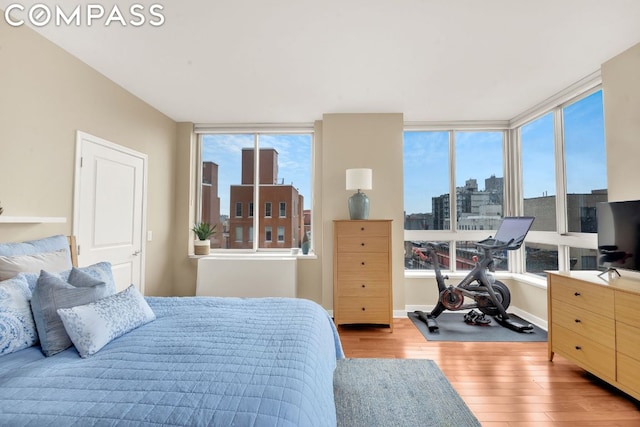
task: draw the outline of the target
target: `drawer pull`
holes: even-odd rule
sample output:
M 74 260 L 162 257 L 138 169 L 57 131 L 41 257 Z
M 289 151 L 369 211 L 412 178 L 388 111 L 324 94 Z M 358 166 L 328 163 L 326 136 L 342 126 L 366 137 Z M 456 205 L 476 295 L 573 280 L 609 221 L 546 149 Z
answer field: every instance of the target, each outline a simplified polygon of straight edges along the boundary
M 364 231 L 365 229 L 365 227 L 361 227 L 361 231 Z
M 365 245 L 364 241 L 363 243 L 362 241 L 361 246 L 364 247 Z
M 576 351 L 577 350 L 581 350 L 583 348 L 580 346 L 575 346 Z
M 365 307 L 362 307 L 362 311 L 365 311 L 366 310 Z
M 579 319 L 575 319 L 575 323 L 581 323 L 581 320 Z
M 364 284 L 362 284 L 361 287 L 364 288 L 367 286 Z
M 579 297 L 577 296 L 581 296 L 580 292 L 576 292 L 575 291 L 574 296 Z
M 362 260 L 361 265 L 363 265 L 364 267 L 365 263 L 364 260 L 363 262 Z

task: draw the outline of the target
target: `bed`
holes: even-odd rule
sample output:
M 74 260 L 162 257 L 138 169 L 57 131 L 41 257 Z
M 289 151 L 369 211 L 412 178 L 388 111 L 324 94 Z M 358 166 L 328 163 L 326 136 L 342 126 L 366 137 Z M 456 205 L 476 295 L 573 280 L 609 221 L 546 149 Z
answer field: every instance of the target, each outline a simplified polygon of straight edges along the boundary
M 155 318 L 110 341 L 94 353 L 80 357 L 82 345 L 74 345 L 47 358 L 38 344 L 0 356 L 0 425 L 144 425 L 191 426 L 202 425 L 225 426 L 335 426 L 336 418 L 333 391 L 333 373 L 337 359 L 344 357 L 336 330 L 330 317 L 318 304 L 307 300 L 283 298 L 148 297 L 143 299 Z M 22 274 L 32 290 L 38 273 Z M 115 297 L 110 296 L 79 308 L 89 307 Z M 0 258 L 6 256 L 0 244 Z M 62 270 L 55 275 L 67 277 Z

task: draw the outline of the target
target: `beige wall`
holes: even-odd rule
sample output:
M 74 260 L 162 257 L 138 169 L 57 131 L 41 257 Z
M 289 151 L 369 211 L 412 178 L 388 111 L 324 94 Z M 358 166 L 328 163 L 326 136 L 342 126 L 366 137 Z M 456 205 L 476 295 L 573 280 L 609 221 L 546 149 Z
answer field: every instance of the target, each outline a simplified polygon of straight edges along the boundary
M 640 199 L 640 168 L 638 164 L 640 157 L 640 43 L 608 61 L 602 65 L 602 71 L 605 123 L 605 133 L 607 149 L 607 172 L 609 195 L 609 200 L 616 201 Z
M 6 216 L 58 216 L 67 218 L 66 224 L 0 224 L 0 241 L 19 241 L 56 234 L 70 234 L 72 230 L 73 184 L 76 130 L 80 130 L 148 155 L 147 228 L 153 231 L 153 241 L 147 242 L 146 265 L 146 294 L 151 295 L 170 295 L 172 291 L 172 264 L 175 169 L 176 123 L 27 27 L 14 28 L 0 25 L 0 200 Z
M 327 308 L 333 306 L 333 219 L 349 219 L 347 200 L 353 192 L 345 189 L 345 171 L 349 168 L 371 168 L 373 172 L 373 189 L 366 192 L 370 200 L 370 219 L 392 219 L 393 287 L 394 309 L 403 309 L 405 304 L 404 295 L 403 222 L 403 148 L 403 114 L 324 114 L 322 125 L 322 189 L 321 193 L 322 213 L 322 235 L 323 239 L 322 256 L 322 305 Z

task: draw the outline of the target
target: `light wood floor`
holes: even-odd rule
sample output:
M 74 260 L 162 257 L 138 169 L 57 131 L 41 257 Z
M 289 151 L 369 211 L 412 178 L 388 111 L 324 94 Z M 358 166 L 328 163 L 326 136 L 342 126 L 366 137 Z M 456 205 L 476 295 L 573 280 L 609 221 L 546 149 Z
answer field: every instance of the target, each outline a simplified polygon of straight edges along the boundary
M 556 354 L 552 363 L 547 360 L 547 343 L 509 343 L 427 342 L 409 319 L 394 319 L 394 330 L 391 334 L 388 328 L 360 326 L 342 326 L 338 328 L 346 357 L 431 359 L 435 361 L 484 427 L 567 426 L 617 426 L 621 427 L 640 426 L 640 403 L 607 385 Z

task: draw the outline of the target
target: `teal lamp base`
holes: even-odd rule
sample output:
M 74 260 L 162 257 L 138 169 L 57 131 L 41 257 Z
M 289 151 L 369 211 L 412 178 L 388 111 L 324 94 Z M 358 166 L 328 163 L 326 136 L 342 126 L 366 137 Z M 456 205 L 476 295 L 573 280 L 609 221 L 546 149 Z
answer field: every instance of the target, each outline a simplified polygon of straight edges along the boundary
M 367 195 L 359 191 L 349 198 L 348 203 L 350 218 L 352 220 L 364 220 L 368 219 L 369 213 L 369 200 Z

